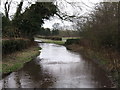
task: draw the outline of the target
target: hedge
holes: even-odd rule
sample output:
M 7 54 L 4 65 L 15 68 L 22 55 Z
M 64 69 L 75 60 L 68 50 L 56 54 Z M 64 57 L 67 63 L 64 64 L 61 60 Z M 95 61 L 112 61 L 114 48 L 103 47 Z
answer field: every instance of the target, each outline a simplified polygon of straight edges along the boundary
M 67 39 L 67 42 L 66 40 L 65 45 L 78 44 L 79 44 L 80 40 L 81 39 Z
M 56 36 L 37 36 L 38 38 L 47 39 L 55 40 L 62 41 L 62 37 Z
M 11 40 L 2 40 L 2 54 L 4 55 L 9 54 L 14 52 L 19 51 L 26 48 L 30 45 L 30 40 L 26 39 L 13 39 Z

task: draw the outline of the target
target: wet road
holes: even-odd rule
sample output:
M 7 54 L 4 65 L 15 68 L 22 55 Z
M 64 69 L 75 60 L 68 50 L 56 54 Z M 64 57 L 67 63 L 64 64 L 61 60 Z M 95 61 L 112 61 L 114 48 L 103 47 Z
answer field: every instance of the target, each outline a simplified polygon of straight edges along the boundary
M 79 54 L 75 52 L 72 52 L 66 49 L 66 47 L 59 45 L 47 43 L 39 43 L 39 46 L 42 47 L 41 53 L 37 58 L 30 62 L 25 64 L 25 65 L 22 69 L 17 72 L 14 72 L 0 81 L 0 88 L 4 87 L 5 88 L 98 88 L 107 87 L 111 87 L 111 83 L 110 81 L 103 70 L 100 69 L 96 64 L 91 61 L 84 58 Z

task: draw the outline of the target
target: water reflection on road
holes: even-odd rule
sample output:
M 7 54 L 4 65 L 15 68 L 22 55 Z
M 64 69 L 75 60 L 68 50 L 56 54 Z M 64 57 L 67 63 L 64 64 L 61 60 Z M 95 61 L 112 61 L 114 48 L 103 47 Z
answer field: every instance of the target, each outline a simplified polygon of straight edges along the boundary
M 98 88 L 107 87 L 111 87 L 111 83 L 110 81 L 103 70 L 100 69 L 96 64 L 89 60 L 82 58 L 80 54 L 75 52 L 72 52 L 66 49 L 66 47 L 59 45 L 47 43 L 39 43 L 39 46 L 42 47 L 41 54 L 34 60 L 26 64 L 25 65 L 22 69 L 17 72 L 14 72 L 2 80 L 0 81 L 0 85 L 4 87 L 15 88 L 21 87 L 22 88 Z

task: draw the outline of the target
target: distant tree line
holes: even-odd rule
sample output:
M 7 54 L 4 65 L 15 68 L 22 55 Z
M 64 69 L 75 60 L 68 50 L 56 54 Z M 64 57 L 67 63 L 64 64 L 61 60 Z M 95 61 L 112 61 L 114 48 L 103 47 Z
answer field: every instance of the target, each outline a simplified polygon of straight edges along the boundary
M 43 28 L 43 26 L 40 30 L 40 32 L 36 34 L 38 34 L 44 36 L 55 36 L 59 34 L 59 30 L 52 29 L 52 30 L 48 28 Z

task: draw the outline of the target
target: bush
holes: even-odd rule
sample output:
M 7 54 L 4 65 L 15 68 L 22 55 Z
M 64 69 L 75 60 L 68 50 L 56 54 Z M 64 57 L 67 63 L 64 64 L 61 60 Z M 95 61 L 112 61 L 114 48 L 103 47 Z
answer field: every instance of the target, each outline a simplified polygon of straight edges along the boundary
M 81 39 L 67 39 L 67 42 L 66 40 L 65 45 L 78 44 L 79 44 L 80 40 Z
M 28 47 L 30 43 L 30 40 L 24 39 L 13 39 L 11 40 L 2 40 L 2 53 L 3 55 L 11 53 L 17 51 L 19 51 Z

